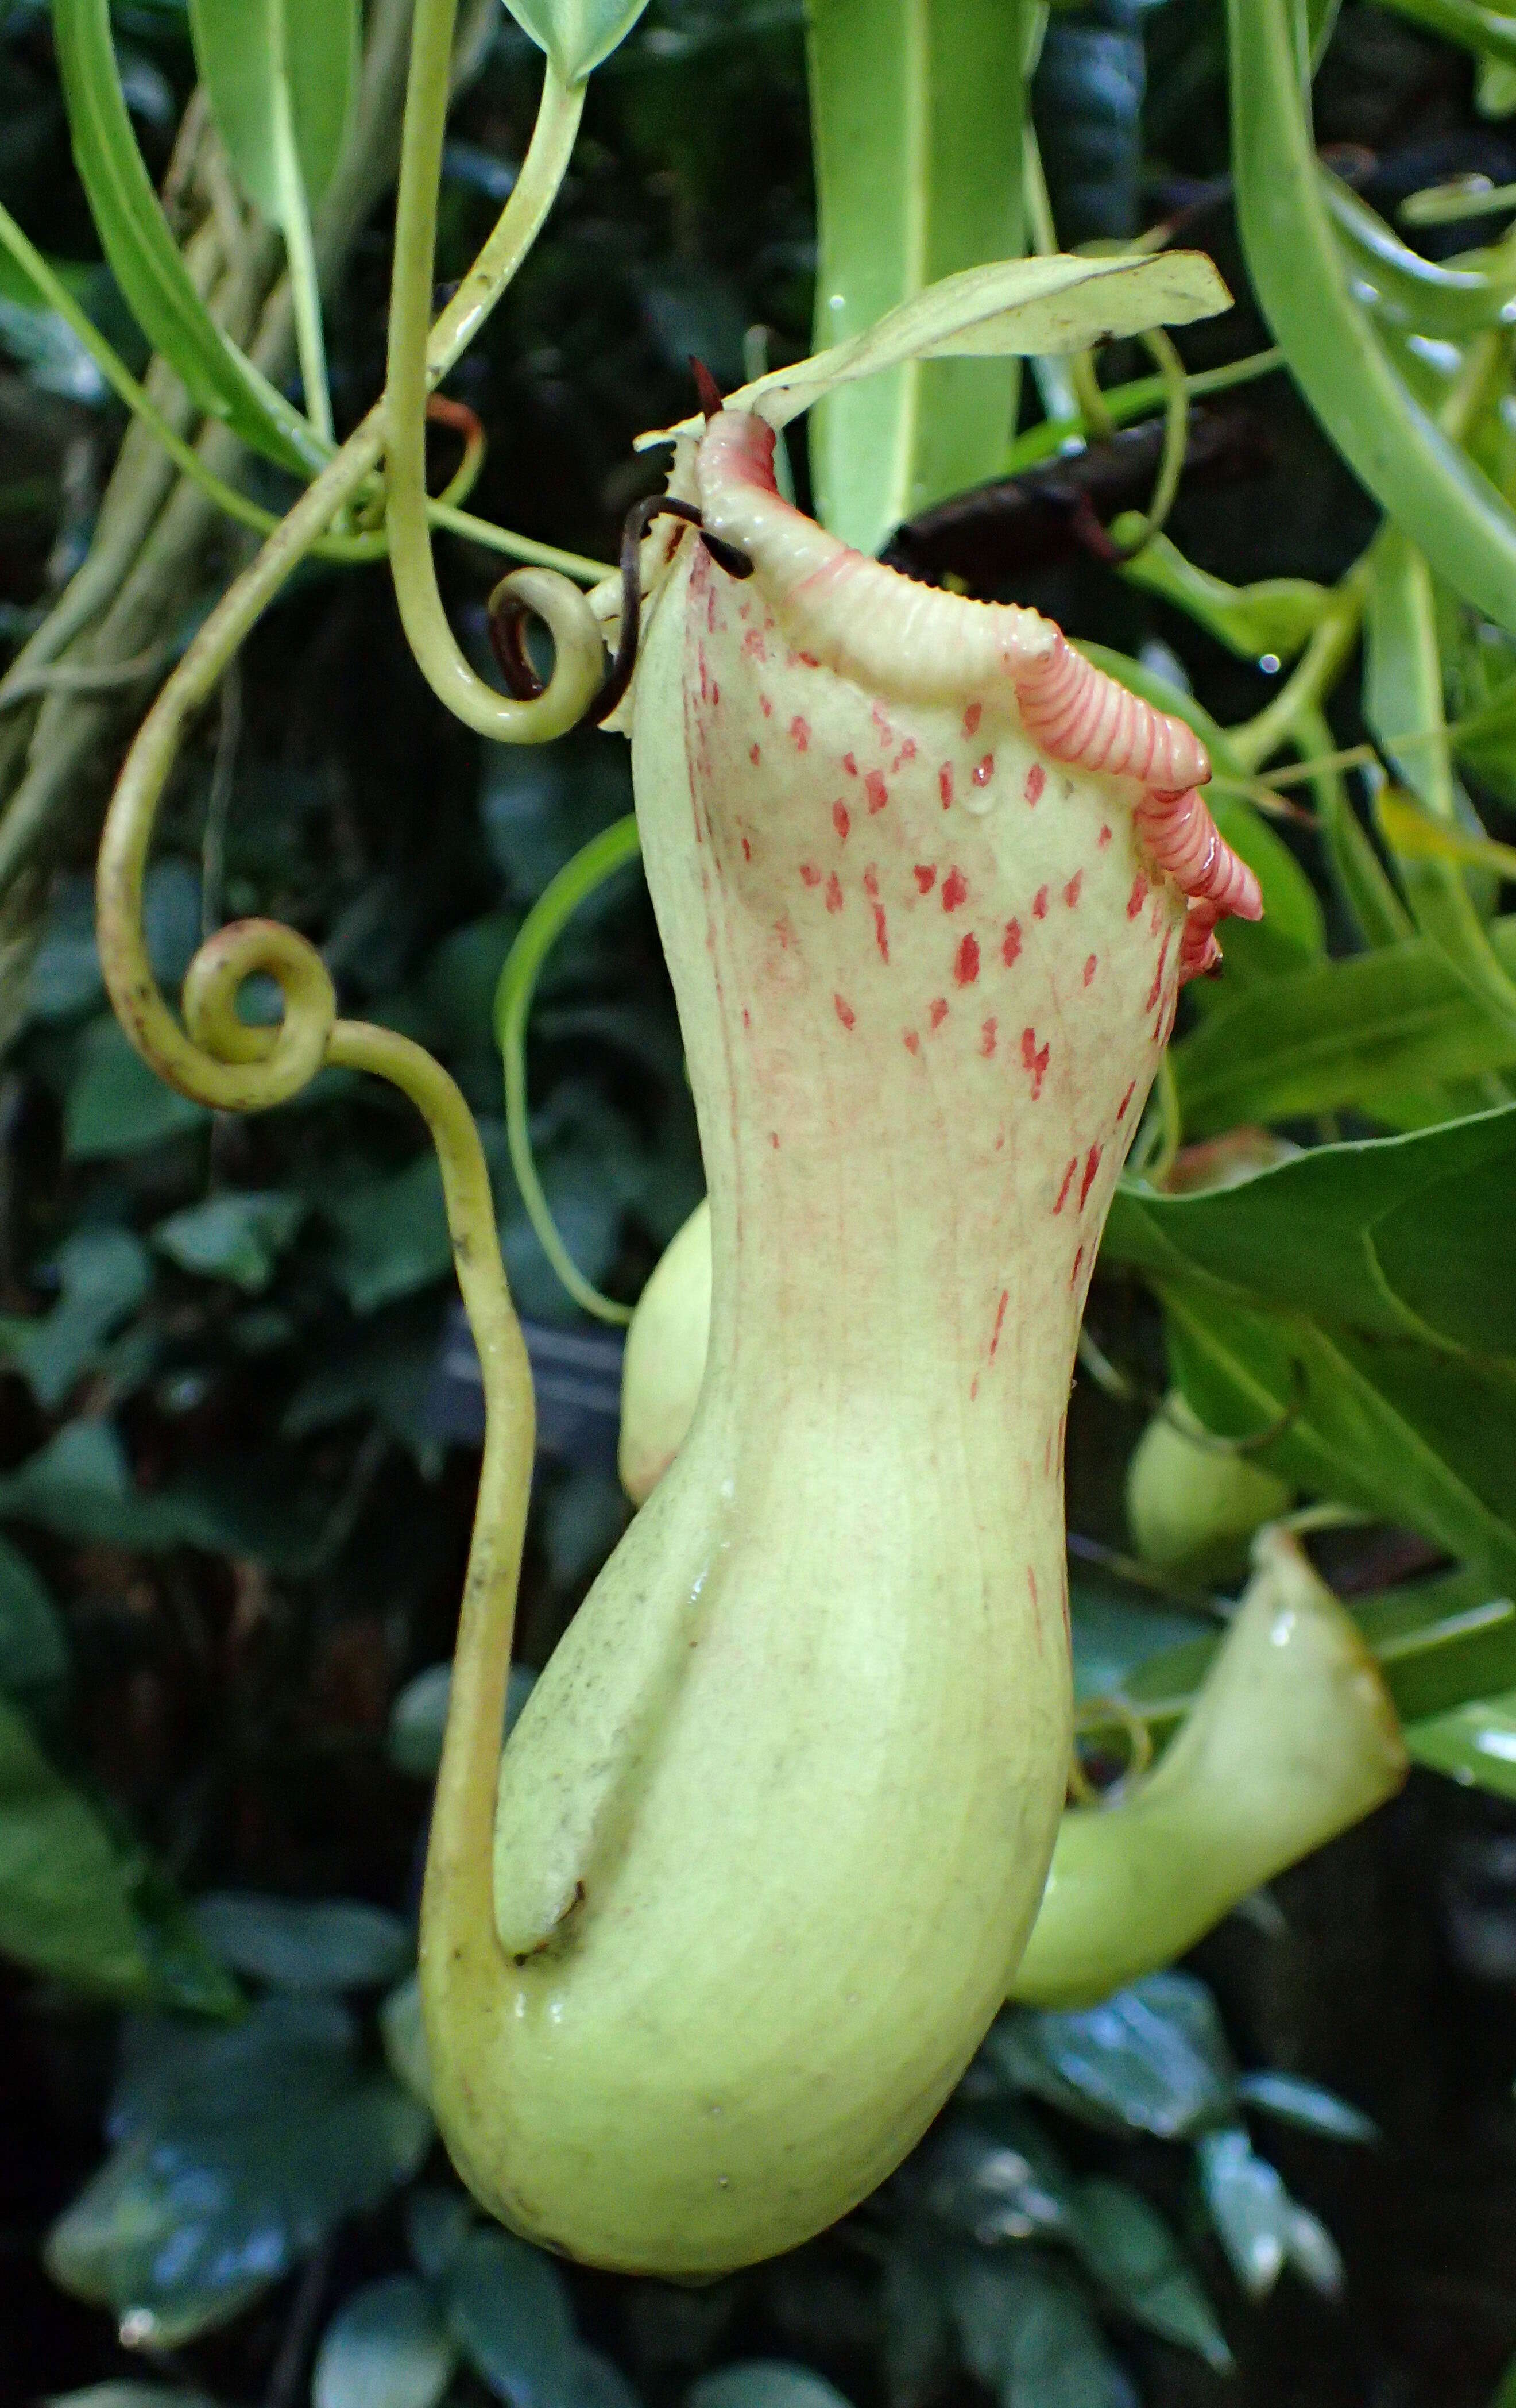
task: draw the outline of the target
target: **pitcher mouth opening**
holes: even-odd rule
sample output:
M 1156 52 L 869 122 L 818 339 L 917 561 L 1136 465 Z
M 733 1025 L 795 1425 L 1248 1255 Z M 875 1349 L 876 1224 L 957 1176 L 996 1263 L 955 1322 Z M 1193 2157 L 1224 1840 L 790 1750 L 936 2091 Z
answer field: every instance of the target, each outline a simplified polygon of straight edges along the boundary
M 725 408 L 708 377 L 700 386 L 708 421 L 697 440 L 685 442 L 665 493 L 637 502 L 624 523 L 617 587 L 598 589 L 599 602 L 619 601 L 612 666 L 585 720 L 602 725 L 614 720 L 633 685 L 640 639 L 645 572 L 663 582 L 691 530 L 726 576 L 753 580 L 798 653 L 877 695 L 931 705 L 976 704 L 1014 722 L 1049 760 L 1063 767 L 1132 781 L 1141 790 L 1130 805 L 1139 840 L 1156 870 L 1175 882 L 1188 900 L 1180 956 L 1182 980 L 1215 969 L 1222 956 L 1215 927 L 1226 916 L 1258 920 L 1264 904 L 1256 876 L 1222 837 L 1199 792 L 1212 773 L 1207 746 L 1183 720 L 1156 709 L 1088 661 L 1051 621 L 1024 606 L 984 602 L 922 584 L 842 543 L 779 494 L 775 473 L 776 431 L 758 413 Z M 542 686 L 524 651 L 521 608 L 508 597 L 508 609 L 492 613 L 492 640 L 512 693 L 538 693 Z M 644 559 L 647 538 L 660 516 L 677 523 L 652 564 Z

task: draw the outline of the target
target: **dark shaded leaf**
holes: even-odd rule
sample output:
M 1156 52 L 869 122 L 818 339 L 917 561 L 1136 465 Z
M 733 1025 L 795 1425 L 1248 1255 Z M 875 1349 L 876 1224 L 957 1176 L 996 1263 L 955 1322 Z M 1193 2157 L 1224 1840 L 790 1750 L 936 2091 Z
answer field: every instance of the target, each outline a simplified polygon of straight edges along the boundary
M 998 2020 L 985 2042 L 984 2055 L 1010 2084 L 1103 2128 L 1127 2128 L 1171 2140 L 1191 2135 L 1229 2115 L 1235 2096 L 1235 2076 L 1225 2038 L 1210 1994 L 1198 1979 L 1171 1970 L 1148 1975 L 1094 2008 L 1073 2012 L 1012 2010 Z
M 66 1631 L 47 1587 L 25 1556 L 7 1541 L 0 1540 L 0 1689 L 15 1696 L 55 1689 L 68 1671 L 69 1653 Z
M 304 1198 L 286 1190 L 219 1194 L 160 1223 L 152 1234 L 154 1246 L 183 1270 L 199 1276 L 226 1279 L 248 1293 L 259 1293 L 269 1284 L 280 1253 L 292 1241 L 307 1209 Z
M 457 2352 L 428 2290 L 413 2276 L 400 2274 L 366 2285 L 350 2297 L 324 2332 L 311 2376 L 311 2408 L 435 2408 L 451 2378 Z
M 576 2341 L 565 2286 L 551 2259 L 523 2242 L 498 2230 L 477 2229 L 465 2239 L 442 2277 L 448 2326 L 468 2360 L 494 2395 L 516 2408 L 555 2408 L 571 2397 Z
M 747 2360 L 720 2369 L 696 2382 L 687 2394 L 686 2408 L 849 2408 L 844 2395 L 809 2369 L 785 2360 Z
M 1330 2139 L 1366 2145 L 1380 2141 L 1379 2128 L 1366 2114 L 1322 2086 L 1292 2073 L 1262 2069 L 1241 2074 L 1236 2086 L 1237 2097 L 1250 2107 L 1278 2120 Z
M 386 2076 L 369 2075 L 358 2063 L 351 2020 L 336 2001 L 271 1997 L 230 2028 L 207 2031 L 152 2017 L 127 2026 L 123 2073 L 110 2117 L 112 2154 L 48 2236 L 48 2268 L 64 2286 L 112 2308 L 137 2340 L 169 2346 L 224 2322 L 316 2245 L 339 2218 L 371 2209 L 415 2171 L 430 2141 L 430 2118 Z
M 1080 2187 L 1080 2216 L 1077 2238 L 1083 2260 L 1119 2307 L 1153 2332 L 1196 2353 L 1219 2372 L 1231 2369 L 1233 2358 L 1207 2296 L 1160 2214 L 1130 2186 L 1097 2176 L 1088 2178 Z
M 209 1121 L 205 1108 L 165 1085 L 137 1054 L 112 1015 L 107 1014 L 91 1023 L 81 1036 L 65 1100 L 65 1147 L 71 1160 L 112 1159 L 135 1154 Z
M 152 1282 L 148 1250 L 127 1230 L 105 1227 L 79 1229 L 60 1247 L 52 1266 L 62 1290 L 59 1299 L 46 1314 L 33 1321 L 11 1315 L 0 1316 L 0 1354 L 22 1371 L 41 1406 L 54 1411 L 96 1356 L 102 1340 L 144 1300 Z
M 154 1985 L 133 1909 L 127 1870 L 111 1838 L 93 1810 L 56 1772 L 15 1708 L 0 1698 L 0 1950 L 33 1971 L 112 1998 L 140 2000 L 153 1995 Z
M 411 1961 L 415 1947 L 410 1928 L 398 1917 L 364 1903 L 343 1899 L 304 1901 L 241 1892 L 220 1892 L 204 1897 L 194 1903 L 194 1919 L 204 1943 L 233 1971 L 293 1993 L 383 1986 L 395 1981 Z

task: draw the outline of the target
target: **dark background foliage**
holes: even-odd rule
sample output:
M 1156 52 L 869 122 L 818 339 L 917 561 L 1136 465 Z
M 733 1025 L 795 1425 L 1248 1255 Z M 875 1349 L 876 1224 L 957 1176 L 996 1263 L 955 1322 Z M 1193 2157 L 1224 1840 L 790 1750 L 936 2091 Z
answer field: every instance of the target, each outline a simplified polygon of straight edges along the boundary
M 448 1655 L 472 1502 L 471 1397 L 447 1340 L 451 1288 L 436 1178 L 408 1110 L 336 1073 L 267 1120 L 214 1124 L 136 1073 L 106 1012 L 89 931 L 89 819 L 53 888 L 23 1030 L 0 1083 L 0 1304 L 32 1330 L 30 1366 L 0 1376 L 0 1472 L 109 1409 L 123 1435 L 130 1492 L 96 1463 L 17 1503 L 16 1535 L 67 1626 L 69 1689 L 43 1703 L 59 1760 L 178 1885 L 414 1906 L 425 1793 L 387 1754 L 389 1709 L 408 1678 Z M 1372 2153 L 1284 2131 L 1270 2145 L 1286 2179 L 1337 2235 L 1349 2275 L 1337 2305 L 1294 2282 L 1250 2308 L 1196 2214 L 1189 2163 L 1170 2146 L 1048 2119 L 1078 2171 L 1118 2170 L 1187 2234 L 1238 2362 L 1231 2376 L 1116 2315 L 1109 2329 L 1151 2408 L 1482 2408 L 1516 2340 L 1516 1815 L 1419 1773 L 1400 1803 L 1278 1885 L 1276 1914 L 1233 1918 L 1199 1953 L 1240 2058 L 1307 2072 L 1366 2107 L 1385 2137 Z M 522 1312 L 542 1328 L 580 1329 L 530 1234 L 507 1168 L 489 998 L 522 916 L 579 844 L 630 807 L 624 748 L 593 736 L 538 756 L 483 752 L 431 698 L 405 652 L 385 573 L 307 570 L 248 647 L 232 705 L 199 729 L 169 798 L 150 900 L 160 974 L 174 979 L 198 940 L 209 861 L 216 913 L 272 912 L 319 940 L 350 1007 L 419 1035 L 452 1068 L 486 1127 Z M 544 241 L 455 381 L 490 437 L 476 509 L 519 529 L 610 558 L 623 510 L 651 481 L 630 439 L 688 406 L 688 353 L 736 383 L 748 326 L 767 325 L 777 355 L 807 346 L 814 249 L 800 7 L 787 0 L 660 0 L 594 89 L 573 172 Z M 677 1029 L 649 910 L 632 873 L 586 910 L 554 953 L 535 1016 L 531 1066 L 537 1155 L 560 1222 L 586 1272 L 630 1299 L 701 1188 Z M 1108 0 L 1055 16 L 1037 83 L 1036 112 L 1065 239 L 1125 233 L 1179 207 L 1221 263 L 1240 308 L 1183 339 L 1192 367 L 1260 347 L 1229 214 L 1223 28 L 1212 0 Z M 951 2358 L 912 2386 L 888 2295 L 902 2210 L 887 2206 L 775 2266 L 695 2292 L 571 2272 L 579 2327 L 660 2408 L 708 2368 L 751 2355 L 803 2360 L 865 2407 L 989 2397 L 986 2383 Z M 0 2395 L 21 2401 L 135 2370 L 103 2315 L 44 2280 L 39 2241 L 94 2166 L 115 2060 L 115 2015 L 0 1966 Z M 1172 532 L 1193 559 L 1232 579 L 1340 573 L 1374 516 L 1281 377 L 1237 397 L 1231 475 L 1182 496 Z M 80 552 L 121 423 L 0 319 L 0 624 L 18 638 Z M 1516 170 L 1516 140 L 1474 114 L 1466 63 L 1372 6 L 1348 7 L 1317 91 L 1319 138 L 1357 148 L 1367 192 L 1388 199 L 1452 169 Z M 236 2402 L 301 2397 L 313 2330 L 355 2284 L 405 2262 L 401 2207 L 350 2219 L 316 2263 L 159 2371 Z M 625 1520 L 612 1469 L 614 1358 L 596 1373 L 609 1398 L 538 1465 L 519 1653 L 538 1667 Z M 0 7 L 0 196 L 49 253 L 89 262 L 94 240 L 71 166 L 45 7 Z M 1124 651 L 1171 645 L 1219 717 L 1257 709 L 1267 681 L 1069 546 L 1004 567 L 1004 590 Z M 455 118 L 443 200 L 438 275 L 458 272 L 486 230 L 531 122 L 533 56 L 503 22 Z M 182 10 L 145 0 L 115 10 L 140 140 L 159 174 L 192 77 Z M 351 423 L 380 383 L 389 228 L 380 210 L 358 245 L 330 322 L 338 420 Z M 1070 1427 L 1070 1527 L 1097 1545 L 1122 1545 L 1121 1471 L 1141 1419 L 1080 1384 Z M 1157 1321 L 1136 1290 L 1107 1282 L 1091 1308 L 1105 1343 L 1161 1380 Z M 440 554 L 454 621 L 478 648 L 493 564 L 452 544 Z M 98 270 L 91 302 L 128 345 L 125 320 Z M 1363 1586 L 1394 1568 L 1360 1555 L 1335 1568 Z M 101 800 L 120 753 L 106 746 L 93 768 Z M 206 847 L 214 796 L 225 858 Z

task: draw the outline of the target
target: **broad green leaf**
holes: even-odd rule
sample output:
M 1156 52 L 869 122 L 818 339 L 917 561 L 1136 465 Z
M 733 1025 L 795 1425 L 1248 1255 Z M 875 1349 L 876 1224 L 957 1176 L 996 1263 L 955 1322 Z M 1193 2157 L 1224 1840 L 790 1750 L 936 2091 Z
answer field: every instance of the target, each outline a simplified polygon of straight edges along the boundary
M 465 2239 L 442 2278 L 448 2327 L 472 2367 L 493 2392 L 514 2408 L 556 2408 L 569 2384 L 572 2357 L 577 2345 L 565 2280 L 549 2257 L 511 2235 L 495 2229 L 476 2229 Z
M 1381 2135 L 1371 2118 L 1334 2093 L 1300 2075 L 1261 2068 L 1239 2076 L 1237 2086 L 1237 2096 L 1248 2106 L 1275 2119 L 1323 2137 L 1361 2145 L 1374 2144 Z
M 325 2329 L 311 2377 L 311 2408 L 436 2408 L 452 2375 L 458 2354 L 429 2291 L 412 2275 L 398 2274 L 369 2284 L 351 2295 Z
M 0 1314 L 0 1359 L 9 1360 L 23 1373 L 43 1409 L 55 1411 L 95 1355 L 102 1341 L 144 1299 L 152 1282 L 147 1251 L 134 1235 L 121 1228 L 79 1229 L 61 1246 L 53 1263 L 62 1294 L 47 1314 L 33 1320 Z
M 1477 1786 L 1509 1799 L 1516 1799 L 1516 1687 L 1492 1696 L 1471 1698 L 1442 1714 L 1409 1725 L 1404 1735 L 1413 1759 L 1466 1786 Z
M 1116 2305 L 1151 2331 L 1194 2352 L 1219 2372 L 1231 2369 L 1233 2358 L 1208 2298 L 1169 2229 L 1155 2210 L 1131 2186 L 1094 2175 L 1081 2184 L 1079 2237 L 1081 2257 Z
M 207 1109 L 164 1084 L 139 1056 L 112 1015 L 107 1012 L 89 1025 L 81 1034 L 65 1100 L 64 1120 L 65 1149 L 71 1161 L 111 1159 L 132 1154 L 208 1123 Z
M 1232 994 L 1223 974 L 1219 996 L 1200 1024 L 1173 1049 L 1171 1059 L 1186 1132 L 1200 1139 L 1242 1124 L 1275 1122 L 1352 1109 L 1394 1126 L 1420 1125 L 1437 1111 L 1443 1084 L 1471 1079 L 1516 1064 L 1516 1030 L 1475 997 L 1431 938 L 1414 937 L 1338 961 L 1323 961 Z M 1495 923 L 1490 933 L 1497 956 L 1516 969 L 1516 919 Z
M 476 2223 L 471 2202 L 462 2189 L 433 2185 L 420 2185 L 408 2193 L 404 2212 L 408 2243 L 417 2268 L 429 2282 L 438 2282 Z
M 307 202 L 313 208 L 329 185 L 348 130 L 359 66 L 361 25 L 358 0 L 190 0 L 189 12 L 196 64 L 224 147 L 250 196 L 271 224 L 285 223 L 287 198 L 280 161 L 279 115 L 287 108 L 298 170 Z
M 67 1674 L 69 1659 L 68 1641 L 61 1617 L 44 1583 L 25 1556 L 7 1541 L 0 1540 L 0 1689 L 12 1696 L 55 1689 Z
M 221 1891 L 197 1900 L 193 1915 L 203 1942 L 233 1971 L 289 1992 L 319 1992 L 382 1986 L 393 1983 L 412 1961 L 415 1942 L 409 1927 L 397 1916 L 367 1904 L 343 1899 L 304 1901 L 252 1893 Z
M 452 1254 L 439 1166 L 430 1150 L 397 1173 L 369 1181 L 326 1204 L 325 1212 L 340 1233 L 333 1265 L 334 1277 L 355 1312 L 367 1313 L 432 1283 L 451 1269 Z
M 1071 2280 L 1033 2251 L 966 2254 L 951 2270 L 950 2291 L 951 2313 L 965 2363 L 981 2386 L 1012 2408 L 1137 2408 L 1136 2394 L 1103 2343 L 1097 2324 Z
M 306 1199 L 287 1190 L 222 1193 L 176 1213 L 159 1225 L 151 1236 L 154 1246 L 183 1270 L 204 1277 L 226 1279 L 248 1293 L 260 1293 L 272 1281 L 279 1254 L 293 1240 L 307 1211 Z
M 1011 2009 L 996 2022 L 985 2044 L 985 2058 L 1007 2082 L 1103 2128 L 1135 2129 L 1170 2140 L 1193 2134 L 1227 2116 L 1235 2098 L 1235 2071 L 1213 2001 L 1203 1985 L 1187 1973 L 1170 1971 L 1145 1976 L 1095 2007 L 1072 2012 Z
M 686 2393 L 686 2408 L 850 2408 L 845 2397 L 829 2382 L 805 2366 L 783 2360 L 757 2359 L 737 2362 L 702 2376 Z
M 1191 1405 L 1222 1436 L 1253 1437 L 1277 1425 L 1282 1434 L 1265 1450 L 1266 1460 L 1304 1491 L 1343 1502 L 1420 1531 L 1504 1587 L 1516 1581 L 1516 1538 L 1509 1483 L 1516 1419 L 1516 1388 L 1509 1366 L 1487 1366 L 1317 1323 L 1304 1314 L 1231 1306 L 1198 1281 L 1159 1282 L 1174 1369 Z
M 1268 2295 L 1289 2264 L 1326 2298 L 1337 2298 L 1344 2283 L 1344 2268 L 1335 2242 L 1322 2222 L 1292 2198 L 1277 2170 L 1254 2152 L 1245 2128 L 1235 2127 L 1202 2136 L 1196 2153 L 1201 2192 L 1214 2228 L 1243 2290 L 1255 2300 Z
M 222 334 L 201 301 L 169 230 L 141 158 L 122 93 L 112 43 L 108 0 L 53 0 L 52 26 L 75 157 L 103 248 L 128 306 L 150 344 L 169 361 L 202 410 L 225 421 L 247 443 L 294 472 L 308 475 L 322 465 L 327 453 L 305 420 Z
M 891 311 L 862 334 L 798 364 L 771 371 L 728 397 L 728 408 L 753 410 L 776 428 L 784 425 L 837 387 L 916 359 L 1006 357 L 1076 351 L 1094 340 L 1212 316 L 1231 306 L 1231 297 L 1211 261 L 1202 253 L 1173 251 L 1155 254 L 1053 257 L 1005 262 L 951 275 Z M 697 431 L 697 420 L 639 438 L 642 443 L 665 440 L 669 433 Z
M 561 80 L 570 85 L 582 79 L 628 36 L 647 5 L 647 0 L 505 0 L 511 15 L 534 42 L 548 55 Z
M 1023 242 L 1023 72 L 1031 0 L 887 0 L 869 7 L 850 0 L 822 0 L 808 12 L 808 78 L 819 210 L 814 340 L 823 348 L 856 336 L 939 278 L 1020 254 Z M 808 455 L 820 521 L 865 553 L 878 551 L 900 523 L 944 497 L 995 479 L 1014 424 L 1020 373 L 1017 362 L 913 360 L 823 398 L 808 432 Z
M 1516 1297 L 1505 1266 L 1503 1233 L 1516 1146 L 1516 1107 L 1403 1137 L 1321 1147 L 1225 1189 L 1165 1197 L 1126 1184 L 1119 1191 L 1107 1237 L 1108 1256 L 1142 1269 L 1168 1308 L 1171 1355 L 1188 1400 L 1210 1427 L 1228 1436 L 1256 1436 L 1278 1422 L 1284 1426 L 1265 1459 L 1301 1486 L 1419 1527 L 1493 1582 L 1516 1578 L 1516 1508 L 1509 1470 L 1516 1450 Z
M 133 1910 L 126 1869 L 111 1838 L 92 1808 L 68 1785 L 38 1747 L 22 1715 L 0 1698 L 0 1951 L 33 1971 L 94 1993 L 123 2000 L 149 1998 L 155 1989 Z
M 364 2070 L 351 2020 L 336 2000 L 270 1997 L 232 2027 L 209 2030 L 162 2018 L 143 2018 L 127 2028 L 124 2069 L 110 2117 L 111 2156 L 51 2230 L 45 2252 L 50 2272 L 66 2288 L 113 2309 L 127 2334 L 138 2342 L 169 2347 L 223 2323 L 314 2248 L 339 2219 L 372 2210 L 416 2171 L 431 2139 L 431 2119 L 388 2078 Z
M 442 1305 L 437 1297 L 422 1296 L 382 1311 L 348 1330 L 335 1331 L 290 1400 L 281 1423 L 281 1436 L 295 1440 L 359 1415 L 375 1417 L 425 1468 L 436 1460 L 436 1438 L 431 1410 L 433 1378 L 441 1334 Z
M 1235 2127 L 1200 2137 L 1196 2154 L 1202 2193 L 1214 2228 L 1241 2286 L 1254 2300 L 1266 2296 L 1276 2285 L 1287 2260 L 1292 2203 L 1281 2177 L 1271 2164 L 1256 2156 L 1244 2128 Z

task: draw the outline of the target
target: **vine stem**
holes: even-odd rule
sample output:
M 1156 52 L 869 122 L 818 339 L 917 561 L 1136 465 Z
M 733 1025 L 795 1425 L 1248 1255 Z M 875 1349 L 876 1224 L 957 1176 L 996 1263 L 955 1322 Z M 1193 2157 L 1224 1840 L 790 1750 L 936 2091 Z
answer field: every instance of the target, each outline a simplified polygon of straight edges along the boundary
M 600 682 L 603 664 L 599 630 L 587 607 L 551 622 L 557 649 L 557 670 L 548 693 L 529 702 L 511 698 L 485 682 L 464 657 L 448 624 L 433 562 L 425 485 L 424 407 L 428 386 L 426 338 L 431 299 L 437 201 L 458 0 L 418 0 L 413 31 L 398 183 L 386 393 L 387 516 L 392 570 L 399 610 L 410 648 L 433 690 L 455 715 L 480 734 L 508 741 L 560 735 L 579 720 Z M 549 63 L 536 124 L 507 211 L 496 233 L 497 273 L 507 281 L 535 239 L 562 183 L 582 113 L 585 84 L 565 84 Z M 500 240 L 514 211 L 509 246 Z
M 501 975 L 494 1002 L 495 1029 L 504 1062 L 508 1140 L 513 1170 L 533 1227 L 562 1285 L 582 1309 L 605 1322 L 624 1326 L 632 1320 L 631 1309 L 606 1297 L 579 1272 L 556 1226 L 532 1154 L 527 1102 L 525 1042 L 532 1000 L 541 968 L 557 936 L 582 900 L 640 852 L 636 815 L 628 814 L 593 838 L 553 878 L 526 918 L 513 942 Z
M 296 567 L 383 458 L 389 418 L 383 395 L 335 458 L 323 467 L 207 620 L 154 702 L 129 752 L 107 815 L 98 871 L 97 915 L 102 968 L 115 1010 L 136 1049 L 169 1084 L 217 1110 L 264 1110 L 289 1098 L 328 1060 L 387 1079 L 409 1096 L 426 1120 L 439 1156 L 459 1282 L 479 1348 L 487 1406 L 487 1437 L 463 1617 L 477 1644 L 463 1651 L 455 1720 L 474 1732 L 493 1684 L 503 1694 L 534 1444 L 534 1408 L 529 1367 L 501 1261 L 488 1172 L 472 1116 L 454 1082 L 424 1051 L 394 1033 L 336 1019 L 333 982 L 316 949 L 291 928 L 248 920 L 218 932 L 197 953 L 184 984 L 184 1027 L 172 1014 L 152 973 L 142 929 L 143 884 L 158 804 L 191 718 L 208 701 L 235 653 Z M 408 366 L 419 440 L 426 395 L 446 375 L 481 325 L 533 240 L 560 181 L 581 95 L 566 96 L 550 73 L 528 165 L 476 263 Z M 252 1027 L 239 1017 L 236 996 L 256 970 L 275 976 L 284 1008 L 277 1029 Z M 583 597 L 541 569 L 521 572 L 524 597 L 545 612 L 555 634 L 565 620 L 558 588 L 588 617 Z M 551 734 L 553 713 L 518 705 L 515 735 Z M 557 670 L 542 699 L 552 707 L 562 681 Z M 446 80 L 431 100 L 446 110 Z M 478 1644 L 488 1613 L 490 1644 Z

